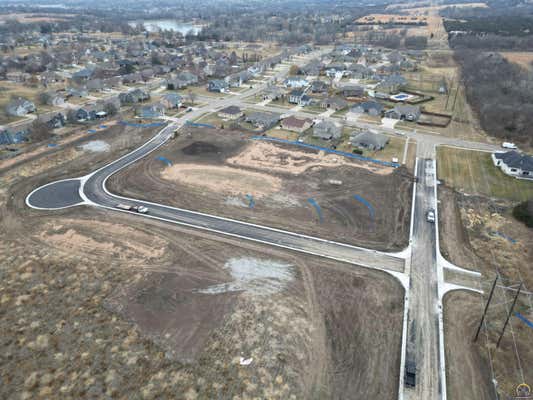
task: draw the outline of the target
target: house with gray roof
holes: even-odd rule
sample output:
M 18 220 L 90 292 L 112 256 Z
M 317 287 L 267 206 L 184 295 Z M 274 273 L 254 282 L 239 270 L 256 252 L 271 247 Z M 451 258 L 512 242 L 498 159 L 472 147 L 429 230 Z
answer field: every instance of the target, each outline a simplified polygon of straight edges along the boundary
M 382 104 L 375 101 L 365 101 L 355 105 L 350 109 L 349 113 L 360 114 L 368 114 L 372 116 L 379 116 L 383 113 L 384 107 Z
M 257 128 L 268 129 L 272 127 L 277 124 L 280 119 L 280 115 L 278 114 L 263 112 L 253 112 L 246 115 L 245 121 L 250 123 Z
M 163 106 L 159 104 L 152 104 L 154 105 L 149 105 L 138 107 L 135 111 L 136 116 L 140 117 L 141 118 L 151 119 L 155 119 L 160 117 L 163 116 L 165 111 Z
M 384 114 L 385 117 L 395 119 L 408 121 L 415 122 L 419 119 L 421 114 L 421 110 L 419 106 L 410 105 L 402 104 L 397 104 L 393 109 L 387 110 Z
M 219 79 L 215 79 L 210 81 L 209 80 L 207 90 L 210 92 L 217 92 L 222 93 L 226 92 L 229 88 L 229 84 L 224 80 Z
M 284 95 L 284 91 L 280 88 L 279 87 L 274 85 L 271 85 L 267 87 L 263 93 L 263 100 L 267 100 L 268 99 L 273 100 L 277 100 L 283 97 Z
M 29 100 L 22 97 L 15 97 L 7 104 L 6 108 L 6 112 L 8 115 L 21 117 L 36 111 L 36 107 L 34 103 Z
M 314 125 L 313 130 L 313 137 L 319 138 L 325 140 L 337 139 L 341 137 L 342 132 L 341 127 L 332 121 L 324 120 Z
M 376 91 L 388 93 L 390 94 L 395 93 L 406 86 L 408 82 L 404 77 L 398 74 L 395 74 L 385 77 L 375 88 Z
M 528 155 L 514 151 L 502 152 L 496 152 L 491 155 L 494 165 L 498 167 L 506 174 L 519 179 L 529 179 L 533 180 L 533 156 Z
M 311 100 L 311 98 L 307 95 L 306 95 L 304 90 L 298 89 L 293 89 L 289 94 L 288 101 L 293 104 L 297 104 L 301 106 L 305 106 L 310 104 Z
M 141 89 L 135 89 L 131 91 L 126 93 L 121 93 L 120 92 L 119 97 L 121 104 L 132 104 L 137 103 L 151 99 L 150 98 L 150 94 L 147 92 Z
M 380 150 L 384 149 L 384 148 L 389 141 L 389 138 L 385 135 L 377 133 L 373 133 L 368 131 L 357 133 L 354 132 L 350 138 L 350 143 L 355 147 L 363 149 L 367 149 L 373 151 Z
M 167 109 L 171 109 L 178 108 L 181 106 L 183 99 L 182 101 L 182 96 L 179 95 L 174 93 L 171 93 L 163 95 L 159 101 L 159 103 Z

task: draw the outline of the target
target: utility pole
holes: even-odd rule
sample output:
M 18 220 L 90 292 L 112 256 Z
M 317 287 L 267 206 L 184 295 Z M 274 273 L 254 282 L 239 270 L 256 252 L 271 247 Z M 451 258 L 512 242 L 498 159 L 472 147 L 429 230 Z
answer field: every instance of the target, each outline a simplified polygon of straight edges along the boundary
M 507 316 L 507 318 L 504 325 L 496 346 L 498 348 L 499 346 L 510 318 L 519 295 L 523 284 L 523 282 L 521 282 L 519 286 L 518 290 L 515 296 L 511 307 Z
M 483 314 L 476 333 L 474 338 L 474 342 L 476 342 L 482 326 L 484 322 L 487 311 L 493 296 L 494 291 L 499 277 L 499 274 L 497 274 L 495 279 L 492 285 L 487 302 L 485 306 Z

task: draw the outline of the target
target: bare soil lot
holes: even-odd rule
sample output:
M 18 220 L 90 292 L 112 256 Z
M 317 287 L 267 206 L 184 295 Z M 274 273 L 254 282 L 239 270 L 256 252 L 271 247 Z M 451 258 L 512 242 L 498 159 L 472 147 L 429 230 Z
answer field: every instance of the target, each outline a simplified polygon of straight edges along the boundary
M 410 213 L 411 175 L 405 168 L 394 169 L 355 161 L 334 154 L 325 154 L 291 145 L 284 145 L 251 140 L 236 131 L 188 128 L 176 139 L 162 148 L 157 155 L 146 158 L 122 171 L 110 179 L 109 186 L 112 191 L 161 203 L 303 233 L 353 244 L 363 245 L 385 250 L 400 249 L 407 245 Z M 170 168 L 155 157 L 164 156 L 174 164 Z M 357 200 L 354 196 L 362 196 L 370 205 Z
M 445 329 L 449 361 L 447 365 L 450 397 L 461 399 L 494 399 L 489 353 L 495 378 L 498 382 L 500 396 L 513 395 L 517 385 L 523 381 L 529 384 L 533 381 L 532 371 L 529 367 L 533 361 L 533 352 L 531 348 L 531 328 L 513 315 L 499 349 L 496 349 L 496 342 L 505 322 L 506 310 L 515 292 L 498 287 L 495 292 L 493 302 L 487 315 L 488 331 L 482 330 L 477 344 L 471 342 L 497 270 L 501 276 L 500 285 L 506 286 L 515 284 L 522 278 L 526 291 L 533 286 L 533 273 L 530 267 L 533 263 L 533 236 L 530 229 L 511 216 L 513 201 L 462 194 L 445 187 L 439 187 L 439 204 L 441 243 L 441 250 L 444 256 L 457 265 L 479 271 L 483 274 L 482 286 L 484 297 L 463 292 L 448 294 L 445 306 Z M 533 321 L 533 313 L 530 307 L 532 297 L 522 294 L 515 309 L 527 318 Z
M 107 211 L 81 207 L 55 212 L 40 212 L 26 208 L 24 198 L 35 186 L 60 178 L 85 174 L 139 144 L 151 131 L 128 129 L 118 132 L 107 153 L 82 151 L 64 158 L 61 152 L 45 155 L 2 173 L 0 183 L 0 331 L 1 399 L 88 398 L 168 399 L 241 398 L 294 399 L 301 398 L 396 398 L 399 372 L 403 289 L 393 278 L 378 272 L 260 246 Z M 252 359 L 250 365 L 241 365 L 241 358 Z M 77 151 L 74 144 L 62 152 Z

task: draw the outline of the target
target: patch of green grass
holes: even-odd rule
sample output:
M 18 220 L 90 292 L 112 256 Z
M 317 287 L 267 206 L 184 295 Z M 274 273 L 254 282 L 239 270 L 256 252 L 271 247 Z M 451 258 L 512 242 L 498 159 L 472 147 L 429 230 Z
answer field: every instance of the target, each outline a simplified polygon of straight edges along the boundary
M 446 184 L 462 192 L 518 201 L 524 201 L 533 197 L 533 181 L 519 180 L 504 174 L 502 171 L 493 164 L 490 153 L 444 147 L 438 147 L 437 152 L 437 175 L 439 179 L 444 180 Z

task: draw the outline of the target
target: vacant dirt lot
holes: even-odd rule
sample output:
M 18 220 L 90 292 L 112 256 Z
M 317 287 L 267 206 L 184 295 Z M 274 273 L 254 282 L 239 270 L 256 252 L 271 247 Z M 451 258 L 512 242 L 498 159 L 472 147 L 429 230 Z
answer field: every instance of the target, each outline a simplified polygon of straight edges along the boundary
M 303 398 L 396 398 L 399 370 L 403 290 L 395 280 L 385 274 L 215 236 L 116 213 L 83 207 L 55 212 L 38 212 L 23 205 L 26 194 L 38 185 L 64 177 L 82 175 L 115 158 L 142 141 L 149 132 L 126 129 L 107 139 L 110 147 L 108 152 L 91 152 L 67 148 L 68 158 L 58 151 L 3 173 L 0 182 L 0 329 L 1 398 L 11 399 L 88 398 L 167 399 L 244 398 L 292 399 Z
M 530 347 L 531 328 L 515 316 L 511 317 L 510 322 L 499 349 L 495 346 L 505 321 L 507 308 L 515 292 L 498 287 L 494 295 L 493 304 L 489 309 L 487 320 L 488 331 L 483 330 L 476 345 L 471 342 L 497 270 L 501 276 L 500 285 L 506 286 L 515 285 L 522 278 L 526 289 L 533 287 L 533 274 L 530 267 L 533 263 L 531 248 L 533 241 L 531 230 L 511 216 L 513 203 L 509 201 L 462 194 L 445 187 L 439 187 L 441 248 L 442 254 L 455 264 L 482 272 L 484 297 L 463 292 L 450 294 L 446 300 L 445 325 L 447 345 L 449 355 L 448 372 L 449 392 L 454 399 L 494 399 L 491 381 L 489 350 L 495 375 L 498 382 L 500 395 L 513 395 L 516 386 L 523 381 L 527 383 L 533 382 L 532 370 L 528 367 L 533 361 L 533 352 Z M 521 295 L 515 309 L 527 318 L 532 321 L 531 296 Z
M 405 168 L 393 169 L 350 160 L 337 155 L 325 154 L 295 146 L 254 141 L 237 132 L 208 129 L 192 129 L 182 132 L 178 138 L 166 145 L 155 155 L 142 160 L 111 178 L 109 184 L 111 190 L 130 196 L 180 207 L 355 244 L 390 250 L 407 246 L 410 213 L 411 175 Z M 173 165 L 168 167 L 158 156 L 166 157 Z M 361 201 L 356 196 L 363 198 L 368 204 Z
M 533 52 L 501 52 L 502 56 L 505 57 L 509 61 L 515 63 L 519 65 L 525 69 L 530 71 L 533 67 Z

